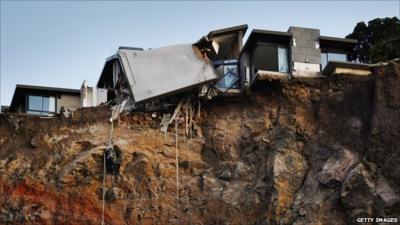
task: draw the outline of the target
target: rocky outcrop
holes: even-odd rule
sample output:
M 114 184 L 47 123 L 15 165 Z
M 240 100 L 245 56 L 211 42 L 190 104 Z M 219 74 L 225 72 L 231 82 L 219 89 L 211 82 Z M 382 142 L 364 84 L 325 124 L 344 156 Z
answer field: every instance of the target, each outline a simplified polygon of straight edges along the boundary
M 186 136 L 183 123 L 178 128 L 178 149 L 175 140 L 175 129 L 171 126 L 166 135 L 158 130 L 162 114 L 136 113 L 122 116 L 113 129 L 113 148 L 117 151 L 118 165 L 106 173 L 104 190 L 105 196 L 105 224 L 298 224 L 356 224 L 357 217 L 400 217 L 400 110 L 400 62 L 374 67 L 374 75 L 366 77 L 341 76 L 318 79 L 298 79 L 278 82 L 274 81 L 262 83 L 247 96 L 223 98 L 217 98 L 202 104 L 200 117 L 196 119 L 194 135 Z M 2 116 L 0 122 L 0 224 L 100 224 L 102 215 L 104 151 L 109 147 L 111 130 L 110 111 L 106 106 L 76 111 L 71 118 L 42 119 L 35 117 Z M 179 156 L 178 185 L 176 181 L 176 152 Z

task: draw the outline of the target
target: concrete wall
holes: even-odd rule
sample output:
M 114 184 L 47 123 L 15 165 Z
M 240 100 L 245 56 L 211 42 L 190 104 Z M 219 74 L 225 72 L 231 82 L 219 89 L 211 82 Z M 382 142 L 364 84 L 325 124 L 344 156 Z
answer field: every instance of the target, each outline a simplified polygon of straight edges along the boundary
M 107 101 L 107 89 L 100 88 L 94 87 L 88 87 L 84 88 L 84 86 L 81 90 L 80 107 L 92 107 L 100 105 L 102 103 L 108 102 Z
M 78 95 L 72 95 L 62 94 L 61 97 L 56 99 L 57 101 L 56 108 L 57 106 L 57 113 L 60 113 L 60 110 L 63 105 L 65 109 L 65 110 L 72 109 L 76 109 L 80 107 L 80 96 Z
M 291 56 L 290 56 L 292 63 L 293 69 L 292 73 L 294 76 L 299 75 L 316 75 L 320 73 L 321 51 L 319 47 L 319 43 L 320 31 L 317 29 L 306 28 L 296 27 L 290 27 L 288 31 L 293 34 L 290 51 Z
M 316 42 L 319 42 L 320 32 L 318 29 L 303 28 L 295 27 L 290 27 L 289 30 L 293 35 L 291 54 L 292 54 L 292 61 L 297 62 L 315 64 L 320 64 L 321 60 L 321 52 L 319 48 L 316 48 Z

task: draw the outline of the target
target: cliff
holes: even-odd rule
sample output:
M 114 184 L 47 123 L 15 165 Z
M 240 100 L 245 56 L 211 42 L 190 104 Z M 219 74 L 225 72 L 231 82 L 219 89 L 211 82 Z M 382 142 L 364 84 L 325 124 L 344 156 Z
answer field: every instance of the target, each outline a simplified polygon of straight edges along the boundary
M 179 125 L 176 134 L 173 123 L 165 135 L 159 128 L 161 114 L 141 113 L 137 112 L 122 116 L 114 123 L 112 136 L 117 162 L 113 164 L 106 162 L 108 171 L 103 183 L 103 154 L 110 142 L 111 124 L 109 120 L 110 110 L 106 107 L 92 108 L 76 111 L 71 118 L 42 119 L 37 117 L 5 116 L 0 117 L 0 224 L 100 224 L 102 217 L 103 186 L 105 191 L 104 224 L 252 224 L 256 225 L 279 224 L 355 224 L 358 217 L 400 217 L 400 62 L 393 61 L 387 64 L 374 66 L 373 75 L 363 77 L 345 76 L 316 79 L 299 79 L 261 83 L 250 96 L 217 98 L 201 104 L 200 115 L 196 110 L 193 134 L 185 136 L 185 127 L 183 122 Z M 178 151 L 178 184 L 176 173 L 176 151 Z

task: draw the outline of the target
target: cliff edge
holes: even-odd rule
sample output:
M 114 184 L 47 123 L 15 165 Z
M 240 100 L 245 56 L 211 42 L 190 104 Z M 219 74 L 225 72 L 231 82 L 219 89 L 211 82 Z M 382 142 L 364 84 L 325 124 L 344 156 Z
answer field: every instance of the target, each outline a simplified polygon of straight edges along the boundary
M 184 122 L 175 129 L 172 124 L 166 134 L 159 130 L 161 114 L 135 112 L 128 115 L 121 115 L 119 121 L 114 123 L 112 137 L 117 160 L 113 165 L 106 164 L 107 170 L 104 178 L 104 151 L 109 147 L 111 128 L 109 108 L 104 106 L 76 111 L 71 118 L 55 118 L 47 119 L 12 115 L 0 117 L 0 224 L 100 224 L 103 216 L 106 224 L 236 224 L 266 225 L 271 224 L 357 224 L 356 219 L 362 217 L 400 218 L 400 61 L 392 61 L 386 64 L 373 67 L 373 76 L 338 76 L 315 79 L 295 79 L 284 81 L 268 81 L 258 85 L 250 96 L 216 98 L 204 103 L 196 114 L 191 135 L 186 135 Z M 175 163 L 177 155 L 179 160 L 178 171 Z M 102 209 L 104 188 L 104 214 Z

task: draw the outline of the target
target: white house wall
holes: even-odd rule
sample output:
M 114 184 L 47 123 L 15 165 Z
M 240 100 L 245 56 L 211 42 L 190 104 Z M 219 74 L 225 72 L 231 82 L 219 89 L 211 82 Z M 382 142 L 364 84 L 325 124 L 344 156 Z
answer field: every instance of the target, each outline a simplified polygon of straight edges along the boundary
M 199 49 L 191 44 L 178 45 L 142 51 L 134 51 L 126 49 L 122 49 L 118 52 L 123 71 L 126 75 L 130 85 L 135 102 L 139 102 L 164 95 L 207 82 L 213 81 L 219 78 L 215 72 L 211 62 L 201 57 Z

